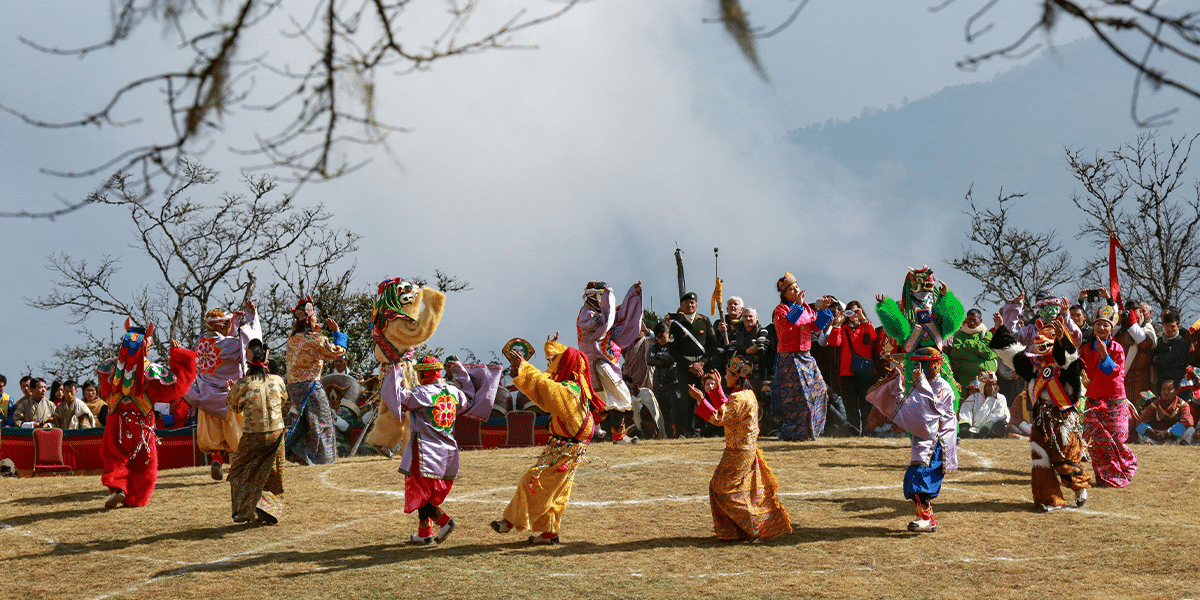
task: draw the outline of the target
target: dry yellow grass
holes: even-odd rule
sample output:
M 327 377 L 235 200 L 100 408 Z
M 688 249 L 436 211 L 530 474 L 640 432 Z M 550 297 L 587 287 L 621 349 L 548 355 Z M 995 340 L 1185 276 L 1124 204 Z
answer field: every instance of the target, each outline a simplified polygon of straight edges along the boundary
M 904 531 L 912 510 L 901 494 L 901 479 L 908 456 L 907 441 L 865 439 L 790 443 L 763 441 L 762 447 L 778 478 L 795 531 L 779 538 L 752 543 L 722 543 L 713 539 L 706 487 L 723 445 L 721 441 L 655 441 L 623 447 L 597 443 L 589 456 L 607 459 L 610 469 L 597 464 L 581 469 L 564 522 L 562 547 L 529 547 L 524 533 L 495 534 L 486 524 L 501 513 L 520 474 L 531 464 L 537 448 L 463 452 L 463 473 L 445 506 L 460 526 L 441 546 L 417 547 L 406 544 L 417 517 L 402 513 L 402 483 L 397 460 L 359 458 L 324 467 L 289 467 L 285 475 L 287 513 L 276 527 L 235 525 L 230 521 L 228 485 L 209 480 L 206 467 L 161 472 L 157 492 L 148 508 L 104 510 L 105 493 L 96 476 L 0 480 L 0 556 L 5 574 L 0 593 L 5 598 L 504 598 L 980 598 L 989 597 L 1183 598 L 1200 596 L 1196 511 L 1200 448 L 1136 446 L 1141 467 L 1131 488 L 1094 490 L 1085 509 L 1034 513 L 1028 495 L 1028 444 L 1007 440 L 968 440 L 960 447 L 961 470 L 949 477 L 936 504 L 939 532 L 922 536 Z

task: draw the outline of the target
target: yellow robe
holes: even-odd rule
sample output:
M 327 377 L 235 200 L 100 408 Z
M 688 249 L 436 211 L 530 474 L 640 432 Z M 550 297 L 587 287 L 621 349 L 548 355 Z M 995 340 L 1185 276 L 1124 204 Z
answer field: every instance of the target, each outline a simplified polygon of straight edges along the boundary
M 504 512 L 504 518 L 519 531 L 529 530 L 557 534 L 572 489 L 574 473 L 580 462 L 593 430 L 593 417 L 575 384 L 555 382 L 549 376 L 528 363 L 522 363 L 514 382 L 517 388 L 538 406 L 551 414 L 550 431 L 552 436 L 537 463 L 521 477 L 514 496 Z

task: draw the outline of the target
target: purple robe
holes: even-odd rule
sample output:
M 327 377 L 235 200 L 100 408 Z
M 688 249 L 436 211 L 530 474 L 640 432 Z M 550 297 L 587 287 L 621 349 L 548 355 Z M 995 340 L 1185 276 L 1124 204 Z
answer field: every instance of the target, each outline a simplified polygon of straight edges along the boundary
M 394 367 L 386 373 L 380 391 L 384 404 L 399 419 L 405 410 L 411 413 L 410 425 L 411 437 L 406 445 L 399 470 L 403 475 L 415 475 L 432 479 L 454 480 L 459 472 L 459 451 L 454 434 L 454 424 L 459 415 L 483 421 L 491 411 L 501 371 L 499 365 L 454 365 L 455 380 L 462 385 L 464 389 L 442 382 L 418 385 L 411 388 L 403 387 L 403 368 Z M 413 460 L 414 453 L 419 457 L 419 463 L 414 469 Z
M 898 385 L 893 387 L 900 403 L 896 413 L 891 417 L 894 423 L 912 435 L 911 464 L 929 465 L 939 440 L 943 449 L 943 469 L 946 473 L 957 469 L 957 420 L 954 408 L 954 395 L 950 384 L 939 375 L 931 382 L 924 376 L 914 377 L 913 388 L 908 394 L 903 394 Z
M 227 416 L 226 398 L 228 394 L 227 381 L 241 379 L 246 373 L 247 346 L 250 340 L 262 338 L 261 325 L 255 312 L 251 311 L 246 314 L 247 322 L 242 324 L 242 317 L 238 315 L 233 316 L 234 335 L 228 336 L 212 331 L 203 332 L 195 348 L 198 371 L 196 379 L 183 397 L 188 403 L 222 419 Z
M 623 350 L 641 338 L 642 297 L 635 283 L 628 291 L 620 306 L 615 305 L 615 294 L 609 289 L 601 297 L 599 310 L 585 302 L 577 317 L 577 328 L 580 351 L 586 356 L 595 374 L 602 375 L 612 382 L 622 382 L 622 372 L 618 365 L 619 353 L 612 352 L 610 343 Z

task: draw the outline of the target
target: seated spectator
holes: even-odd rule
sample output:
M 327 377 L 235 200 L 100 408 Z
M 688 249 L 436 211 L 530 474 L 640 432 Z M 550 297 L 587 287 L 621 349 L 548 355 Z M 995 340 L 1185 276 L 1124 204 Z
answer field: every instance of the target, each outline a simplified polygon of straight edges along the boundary
M 1173 444 L 1182 443 L 1191 445 L 1195 429 L 1193 416 L 1189 404 L 1177 397 L 1177 381 L 1169 380 L 1162 384 L 1161 395 L 1153 400 L 1142 410 L 1140 421 L 1136 428 L 1139 441 L 1146 444 Z
M 9 418 L 15 407 L 17 400 L 11 398 L 10 395 L 3 391 L 6 385 L 6 377 L 0 373 L 0 426 L 10 427 L 14 425 L 9 424 Z
M 98 397 L 98 389 L 96 381 L 88 380 L 83 385 L 83 401 L 87 406 L 97 420 L 97 424 L 100 425 L 100 412 L 106 405 L 104 401 Z
M 56 379 L 51 384 L 50 389 L 49 398 L 55 408 L 62 404 L 64 398 L 63 381 Z
M 1153 361 L 1158 382 L 1165 382 L 1169 380 L 1180 380 L 1184 378 L 1190 347 L 1189 341 L 1181 335 L 1178 315 L 1173 312 L 1164 311 L 1162 318 L 1164 335 L 1155 347 Z
M 51 427 L 55 408 L 48 397 L 46 397 L 47 389 L 45 380 L 40 378 L 32 378 L 29 384 L 30 395 L 19 402 L 14 408 L 13 418 L 15 426 L 28 428 Z
M 959 427 L 959 438 L 998 438 L 1006 436 L 1008 423 L 1011 415 L 1005 396 L 998 391 L 997 378 L 994 371 L 982 371 L 977 379 L 969 384 L 966 398 L 962 401 L 958 415 Z
M 1008 426 L 1008 432 L 1010 437 L 1019 436 L 1028 437 L 1032 429 L 1033 411 L 1028 399 L 1028 395 L 1026 391 L 1020 391 L 1015 397 L 1009 408 L 1010 416 Z M 1004 362 L 1000 362 L 1001 367 Z
M 76 383 L 72 380 L 67 380 L 60 389 L 63 400 L 55 409 L 53 420 L 56 426 L 64 430 L 75 429 L 93 428 L 98 426 L 96 419 L 89 407 L 81 400 L 75 396 Z

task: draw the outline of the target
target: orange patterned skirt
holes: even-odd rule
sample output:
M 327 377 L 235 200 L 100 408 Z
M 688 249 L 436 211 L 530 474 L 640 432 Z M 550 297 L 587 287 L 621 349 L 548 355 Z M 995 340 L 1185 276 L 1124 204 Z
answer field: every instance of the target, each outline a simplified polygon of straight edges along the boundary
M 766 462 L 760 449 L 748 450 L 726 448 L 710 482 L 710 504 L 717 538 L 727 540 L 771 538 L 792 531 L 789 515 L 777 498 L 778 482 Z

